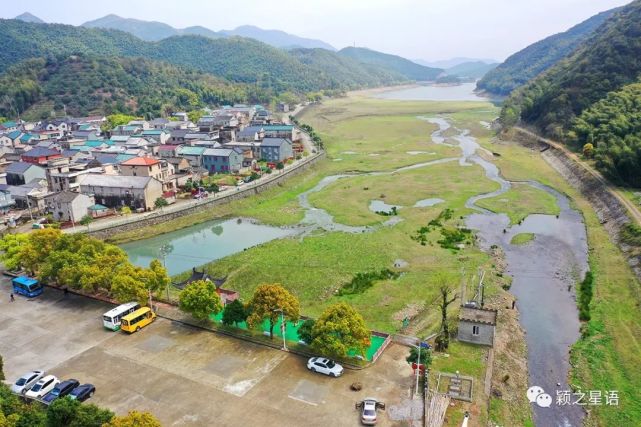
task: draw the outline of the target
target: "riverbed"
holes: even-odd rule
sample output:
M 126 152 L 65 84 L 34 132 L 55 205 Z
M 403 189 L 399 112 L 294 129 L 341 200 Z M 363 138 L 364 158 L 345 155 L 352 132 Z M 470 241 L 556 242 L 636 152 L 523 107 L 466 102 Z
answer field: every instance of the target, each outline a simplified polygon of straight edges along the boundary
M 430 84 L 418 85 L 396 89 L 391 88 L 388 90 L 371 93 L 374 98 L 394 100 L 417 101 L 493 101 L 476 92 L 476 83 L 463 83 L 456 85 L 442 85 Z

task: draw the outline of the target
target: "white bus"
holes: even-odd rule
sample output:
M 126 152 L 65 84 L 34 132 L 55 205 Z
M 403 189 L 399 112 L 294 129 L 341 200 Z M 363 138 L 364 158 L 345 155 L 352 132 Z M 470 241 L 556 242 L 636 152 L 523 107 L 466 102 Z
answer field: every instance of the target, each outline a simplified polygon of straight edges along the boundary
M 109 311 L 103 314 L 103 326 L 110 330 L 117 331 L 120 329 L 122 316 L 123 317 L 135 311 L 140 308 L 140 304 L 136 302 L 129 302 L 116 307 Z

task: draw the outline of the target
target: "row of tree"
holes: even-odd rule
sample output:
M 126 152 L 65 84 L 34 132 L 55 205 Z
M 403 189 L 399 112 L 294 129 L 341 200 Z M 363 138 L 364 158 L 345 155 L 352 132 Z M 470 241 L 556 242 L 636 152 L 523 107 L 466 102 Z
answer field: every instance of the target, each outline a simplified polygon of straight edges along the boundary
M 8 235 L 0 240 L 0 259 L 8 270 L 24 269 L 31 275 L 42 281 L 94 294 L 103 294 L 122 302 L 135 300 L 143 303 L 148 300 L 150 294 L 165 289 L 169 284 L 170 280 L 165 269 L 158 260 L 153 260 L 148 269 L 132 265 L 125 252 L 120 248 L 84 234 L 63 234 L 60 230 L 49 228 L 36 230 L 29 234 Z
M 269 325 L 270 338 L 273 338 L 274 327 L 282 316 L 287 322 L 300 322 L 300 304 L 296 297 L 279 284 L 264 284 L 257 287 L 251 299 L 245 304 L 238 300 L 232 302 L 223 307 L 220 297 L 213 282 L 200 280 L 189 283 L 181 293 L 179 299 L 180 309 L 190 314 L 196 319 L 205 321 L 222 311 L 222 324 L 230 326 L 237 326 L 244 322 L 251 328 L 260 327 L 266 320 Z M 298 337 L 316 351 L 324 355 L 334 357 L 347 357 L 351 351 L 363 356 L 370 343 L 371 334 L 362 317 L 355 309 L 346 303 L 341 302 L 328 307 L 317 320 L 307 319 L 299 326 Z

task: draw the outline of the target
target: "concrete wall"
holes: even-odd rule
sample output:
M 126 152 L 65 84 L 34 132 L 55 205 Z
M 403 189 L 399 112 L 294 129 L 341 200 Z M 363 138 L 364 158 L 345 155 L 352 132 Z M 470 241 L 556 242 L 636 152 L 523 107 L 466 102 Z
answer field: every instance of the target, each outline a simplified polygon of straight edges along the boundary
M 162 210 L 164 211 L 157 210 L 143 217 L 137 217 L 123 218 L 123 223 L 111 224 L 103 228 L 96 229 L 100 224 L 92 225 L 87 233 L 93 236 L 102 239 L 111 237 L 115 234 L 141 228 L 147 226 L 159 224 L 176 218 L 209 209 L 213 206 L 224 204 L 260 193 L 276 186 L 280 186 L 284 181 L 290 177 L 306 171 L 317 162 L 325 157 L 325 152 L 322 152 L 308 158 L 303 162 L 292 166 L 281 173 L 275 172 L 267 178 L 267 180 L 254 185 L 250 184 L 237 192 L 217 197 L 212 197 L 199 201 L 195 201 L 186 206 L 176 206 L 179 210 L 171 211 L 171 206 Z
M 477 344 L 486 345 L 493 345 L 494 335 L 494 326 L 471 322 L 463 320 L 459 320 L 457 339 L 460 341 Z M 475 326 L 479 327 L 479 335 L 473 335 L 473 327 Z

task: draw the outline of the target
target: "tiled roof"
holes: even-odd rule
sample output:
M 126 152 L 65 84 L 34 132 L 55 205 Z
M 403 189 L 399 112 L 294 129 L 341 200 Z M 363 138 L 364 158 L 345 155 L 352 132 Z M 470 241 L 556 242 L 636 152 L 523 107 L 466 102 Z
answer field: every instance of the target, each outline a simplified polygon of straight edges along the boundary
M 57 155 L 61 154 L 60 153 L 59 151 L 49 149 L 42 147 L 36 147 L 22 154 L 23 157 L 47 157 Z
M 153 178 L 149 177 L 116 175 L 98 174 L 89 174 L 84 176 L 80 182 L 81 186 L 105 187 L 124 188 L 132 188 L 141 189 L 146 187 Z
M 121 165 L 128 166 L 149 166 L 154 165 L 159 163 L 158 159 L 147 157 L 135 157 L 133 158 L 125 161 L 121 163 Z

